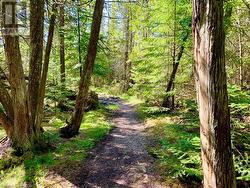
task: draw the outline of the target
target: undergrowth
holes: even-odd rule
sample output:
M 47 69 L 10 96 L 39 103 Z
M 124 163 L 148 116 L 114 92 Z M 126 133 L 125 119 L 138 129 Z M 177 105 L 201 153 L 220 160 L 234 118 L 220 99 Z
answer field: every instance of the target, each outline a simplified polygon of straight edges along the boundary
M 145 104 L 138 105 L 137 110 L 140 117 L 147 123 L 150 128 L 147 129 L 150 136 L 150 143 L 148 147 L 149 153 L 157 159 L 157 165 L 162 176 L 165 177 L 166 182 L 173 183 L 181 181 L 190 184 L 200 184 L 202 180 L 202 174 L 200 154 L 199 120 L 197 106 L 194 100 L 184 100 L 181 107 L 171 112 L 167 109 L 149 106 Z M 249 91 L 242 91 L 233 86 L 229 88 L 229 95 L 231 112 L 232 140 L 236 175 L 239 183 L 243 183 L 249 185 L 250 177 L 250 125 L 249 121 L 250 113 L 250 96 Z

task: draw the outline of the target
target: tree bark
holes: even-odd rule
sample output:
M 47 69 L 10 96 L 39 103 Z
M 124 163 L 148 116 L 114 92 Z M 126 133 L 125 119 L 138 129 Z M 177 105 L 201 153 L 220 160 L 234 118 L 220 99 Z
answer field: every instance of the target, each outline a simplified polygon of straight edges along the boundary
M 29 107 L 31 116 L 30 119 L 30 125 L 34 127 L 34 132 L 36 130 L 35 125 L 36 127 L 36 123 L 35 121 L 37 113 L 37 106 L 39 94 L 39 87 L 41 75 L 42 62 L 43 56 L 43 42 L 44 36 L 43 38 L 44 32 L 44 0 L 37 0 L 35 1 L 30 1 L 30 48 L 31 52 L 30 56 L 29 75 Z
M 62 137 L 72 137 L 78 134 L 81 123 L 83 118 L 84 112 L 84 108 L 86 104 L 87 101 L 90 82 L 95 60 L 97 53 L 97 43 L 98 43 L 101 24 L 103 8 L 104 4 L 104 0 L 96 0 L 94 11 L 90 37 L 88 47 L 87 55 L 85 63 L 84 68 L 83 67 L 84 74 L 81 75 L 81 78 L 79 86 L 79 92 L 76 101 L 74 112 L 73 111 L 71 122 L 66 126 L 62 128 L 61 128 L 60 132 Z
M 59 36 L 60 40 L 60 71 L 61 83 L 64 87 L 65 83 L 66 76 L 65 69 L 65 44 L 64 40 L 65 42 L 64 27 L 65 23 L 64 14 L 64 5 L 60 5 L 60 12 L 59 21 L 60 29 L 59 33 L 60 32 Z
M 13 134 L 11 139 L 14 147 L 19 150 L 20 149 L 22 150 L 30 147 L 31 143 L 30 135 L 32 134 L 32 130 L 30 129 L 29 122 L 28 100 L 27 93 L 26 83 L 25 82 L 23 69 L 20 50 L 19 43 L 19 35 L 5 35 L 4 38 L 5 46 L 5 51 L 6 61 L 8 65 L 9 75 L 9 80 L 11 88 L 11 94 L 13 109 Z M 11 27 L 15 29 L 15 26 Z
M 223 21 L 223 0 L 210 0 L 206 1 L 200 0 L 193 0 L 193 24 L 194 46 L 195 47 L 194 54 L 196 65 L 195 69 L 200 121 L 201 148 L 202 152 L 203 184 L 205 188 L 236 188 L 231 144 L 230 125 L 230 119 L 228 103 L 227 83 L 226 79 L 225 60 L 225 37 Z

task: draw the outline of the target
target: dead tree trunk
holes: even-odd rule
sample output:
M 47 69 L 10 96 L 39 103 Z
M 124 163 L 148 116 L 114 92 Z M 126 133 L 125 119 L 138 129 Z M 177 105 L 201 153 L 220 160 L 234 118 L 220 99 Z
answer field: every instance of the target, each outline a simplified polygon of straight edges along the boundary
M 193 0 L 193 24 L 194 46 L 195 47 L 194 54 L 196 65 L 196 81 L 200 120 L 201 147 L 202 153 L 202 160 L 203 174 L 204 178 L 203 183 L 205 188 L 236 188 L 233 161 L 233 157 L 231 145 L 230 124 L 230 119 L 228 103 L 227 83 L 226 79 L 225 60 L 225 36 L 223 22 L 223 0 L 210 0 L 206 1 L 200 0 Z
M 104 0 L 97 0 L 95 5 L 93 17 L 93 21 L 91 31 L 88 48 L 86 60 L 83 71 L 84 74 L 81 75 L 81 78 L 79 86 L 79 92 L 76 100 L 76 104 L 74 112 L 72 116 L 71 122 L 65 127 L 61 128 L 60 132 L 62 137 L 72 137 L 78 134 L 81 123 L 83 118 L 84 112 L 84 108 L 86 104 L 88 96 L 89 87 L 93 70 L 95 60 L 97 52 L 97 43 L 98 43 L 101 24 L 103 8 L 104 4 Z

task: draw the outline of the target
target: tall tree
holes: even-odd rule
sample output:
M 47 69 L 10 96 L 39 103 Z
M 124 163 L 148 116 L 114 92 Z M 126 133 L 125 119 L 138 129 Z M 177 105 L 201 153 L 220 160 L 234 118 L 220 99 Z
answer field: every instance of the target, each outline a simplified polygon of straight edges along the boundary
M 44 79 L 44 72 L 48 71 L 46 68 L 49 60 L 50 54 L 49 52 L 51 48 L 46 47 L 45 58 L 43 68 L 43 74 L 41 75 L 43 52 L 43 39 L 44 31 L 43 33 L 44 25 L 44 0 L 40 0 L 36 1 L 30 1 L 31 14 L 30 19 L 31 26 L 30 27 L 30 46 L 31 48 L 29 84 L 28 89 L 26 85 L 21 53 L 19 41 L 18 26 L 15 18 L 11 26 L 13 33 L 8 33 L 4 35 L 4 47 L 6 59 L 6 62 L 8 66 L 9 75 L 8 79 L 10 86 L 10 94 L 4 84 L 0 81 L 0 102 L 4 108 L 4 112 L 0 112 L 0 123 L 4 128 L 10 141 L 12 142 L 12 146 L 18 151 L 18 154 L 22 154 L 26 150 L 30 149 L 32 146 L 41 144 L 40 140 L 41 132 L 41 120 L 43 109 L 40 104 L 44 100 L 44 96 L 42 90 L 45 86 L 46 79 Z M 52 43 L 53 36 L 52 32 L 53 28 L 49 28 L 47 47 Z M 54 25 L 53 21 L 51 21 L 50 25 Z
M 82 56 L 81 41 L 81 26 L 80 11 L 80 1 L 78 0 L 77 3 L 77 26 L 78 42 L 78 58 L 79 62 L 78 62 L 80 66 L 80 77 L 83 73 L 82 66 Z
M 61 84 L 65 84 L 66 73 L 65 72 L 65 43 L 64 26 L 65 26 L 64 5 L 62 4 L 60 5 L 59 18 L 59 32 L 60 48 L 60 70 Z
M 93 20 L 92 24 L 90 37 L 88 47 L 86 59 L 83 70 L 83 75 L 82 73 L 81 78 L 79 86 L 79 92 L 76 101 L 75 109 L 74 110 L 71 121 L 68 125 L 62 128 L 61 128 L 60 132 L 63 137 L 71 137 L 77 135 L 83 118 L 84 113 L 84 109 L 87 101 L 89 88 L 95 60 L 97 53 L 97 44 L 99 39 L 99 35 L 101 26 L 102 16 L 104 4 L 104 0 L 96 0 L 93 16 Z
M 43 117 L 44 100 L 45 96 L 45 92 L 47 77 L 50 59 L 51 52 L 52 48 L 54 32 L 55 28 L 57 11 L 57 4 L 55 3 L 53 3 L 52 8 L 52 12 L 50 18 L 49 28 L 48 32 L 47 43 L 46 45 L 44 58 L 43 67 L 41 75 L 40 85 L 39 90 L 39 94 L 37 110 L 37 117 L 36 119 L 37 125 L 41 125 Z
M 129 88 L 129 84 L 130 78 L 129 74 L 131 70 L 131 61 L 129 60 L 131 40 L 130 21 L 130 12 L 129 7 L 126 7 L 126 4 L 124 8 L 125 10 L 124 17 L 125 15 L 124 24 L 124 28 L 125 40 L 124 57 L 124 78 L 123 91 L 126 92 L 127 92 Z
M 19 35 L 5 35 L 4 38 L 5 46 L 5 51 L 6 61 L 8 65 L 9 75 L 9 80 L 11 87 L 11 95 L 10 100 L 8 106 L 13 106 L 7 108 L 13 108 L 13 116 L 8 116 L 4 119 L 9 122 L 3 126 L 7 128 L 6 132 L 9 133 L 8 135 L 12 142 L 14 147 L 18 149 L 28 146 L 30 142 L 29 135 L 32 130 L 30 130 L 29 123 L 28 102 L 25 79 L 24 78 L 24 73 L 23 69 L 20 49 L 19 42 Z M 10 132 L 9 129 L 12 129 L 13 132 Z M 13 28 L 17 29 L 13 24 Z M 0 89 L 4 92 L 3 88 Z M 4 115 L 8 115 L 1 113 Z M 3 103 L 3 101 L 0 102 Z
M 30 19 L 30 46 L 31 52 L 30 57 L 29 78 L 29 96 L 31 116 L 30 121 L 31 125 L 35 125 L 36 114 L 37 110 L 37 103 L 39 95 L 39 88 L 41 73 L 43 54 L 44 24 L 43 25 L 44 19 L 44 0 L 38 0 L 36 1 L 30 1 L 30 12 L 31 10 Z
M 5 124 L 4 127 L 10 140 L 14 146 L 21 154 L 23 150 L 28 148 L 36 142 L 39 136 L 40 129 L 35 122 L 37 107 L 38 94 L 41 66 L 42 62 L 43 38 L 44 0 L 30 2 L 31 13 L 30 18 L 30 45 L 31 49 L 30 64 L 29 87 L 27 94 L 27 91 L 23 67 L 19 42 L 18 27 L 15 19 L 11 19 L 13 20 L 11 27 L 14 32 L 13 34 L 7 32 L 4 36 L 6 62 L 7 62 L 9 74 L 9 80 L 11 88 L 10 96 L 3 86 L 1 93 L 0 102 L 3 106 L 6 112 L 6 113 L 3 112 L 1 116 L 3 120 L 1 124 Z M 13 7 L 17 5 L 14 3 Z
M 228 103 L 227 83 L 226 79 L 225 60 L 225 38 L 223 22 L 224 13 L 223 8 L 223 0 L 210 0 L 206 1 L 200 0 L 193 0 L 193 21 L 194 49 L 194 54 L 196 65 L 195 71 L 196 73 L 196 80 L 199 109 L 200 121 L 201 146 L 202 154 L 202 163 L 204 179 L 203 182 L 205 188 L 232 188 L 236 187 L 233 161 L 233 157 L 231 145 L 230 124 L 230 119 Z

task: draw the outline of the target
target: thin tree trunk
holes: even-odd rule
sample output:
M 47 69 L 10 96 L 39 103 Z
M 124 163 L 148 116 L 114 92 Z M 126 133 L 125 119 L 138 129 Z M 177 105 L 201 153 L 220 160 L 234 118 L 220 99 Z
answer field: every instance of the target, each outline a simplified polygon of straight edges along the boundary
M 173 59 L 173 70 L 175 69 L 177 61 L 176 63 L 176 40 L 177 26 L 176 21 L 177 23 L 177 4 L 176 0 L 174 0 L 174 44 Z M 175 105 L 175 98 L 173 93 L 172 98 L 171 104 L 172 102 L 171 106 L 170 104 L 171 109 L 174 109 Z M 174 92 L 175 82 L 174 84 L 175 79 L 172 80 L 173 82 L 171 87 Z M 177 68 L 178 68 L 179 65 L 177 65 Z M 176 73 L 177 71 L 177 70 L 176 68 Z
M 206 188 L 236 188 L 231 144 L 230 125 L 230 117 L 228 103 L 227 83 L 226 79 L 225 58 L 225 36 L 223 22 L 223 0 L 210 0 L 206 1 L 200 0 L 193 0 L 193 24 L 194 46 L 195 47 L 194 54 L 196 65 L 196 81 L 200 120 L 201 148 L 202 154 L 203 180 L 203 186 Z
M 47 42 L 45 52 L 43 67 L 42 73 L 39 90 L 39 94 L 37 115 L 37 119 L 36 121 L 38 125 L 41 125 L 43 117 L 43 113 L 44 103 L 45 93 L 47 77 L 49 65 L 50 56 L 53 42 L 54 30 L 55 30 L 56 16 L 57 12 L 56 11 L 56 4 L 53 4 L 52 11 L 52 15 L 51 15 L 49 28 Z
M 66 78 L 65 67 L 65 42 L 64 27 L 65 23 L 64 14 L 64 5 L 60 5 L 60 17 L 59 15 L 60 21 L 59 19 L 60 25 L 60 29 L 59 33 L 60 32 L 59 36 L 60 40 L 60 71 L 61 83 L 64 87 Z
M 242 53 L 242 40 L 240 32 L 239 34 L 239 54 L 240 66 L 239 71 L 240 69 L 240 86 L 242 90 L 244 87 L 244 81 L 243 68 Z
M 129 68 L 129 54 L 130 38 L 130 29 L 129 31 L 130 24 L 130 20 L 129 11 L 127 7 L 125 7 L 125 13 L 126 17 L 124 26 L 125 40 L 124 58 L 124 80 L 123 91 L 126 92 L 127 92 L 129 88 L 129 84 L 128 73 L 130 71 Z
M 177 56 L 178 57 L 173 59 L 176 60 L 174 64 L 173 62 L 173 69 L 171 74 L 170 77 L 169 81 L 166 88 L 166 93 L 170 92 L 171 91 L 172 91 L 174 83 L 176 76 L 180 61 L 182 57 L 184 52 L 185 46 L 184 47 L 186 40 L 187 42 L 188 35 L 187 33 L 183 40 L 183 44 L 182 44 L 179 52 Z M 173 103 L 171 103 L 170 96 L 166 96 L 163 101 L 163 102 L 162 106 L 168 108 L 171 106 L 173 106 Z
M 90 82 L 95 60 L 97 53 L 97 43 L 98 43 L 101 24 L 103 8 L 104 4 L 104 0 L 97 0 L 95 5 L 93 17 L 93 21 L 91 31 L 88 48 L 86 60 L 84 67 L 84 74 L 81 75 L 81 78 L 79 86 L 79 92 L 76 100 L 76 104 L 74 112 L 72 116 L 71 122 L 65 127 L 64 127 L 60 130 L 61 136 L 66 137 L 71 137 L 77 135 L 83 118 L 84 112 L 84 108 L 86 104 L 87 100 Z
M 243 59 L 242 43 L 242 38 L 241 23 L 240 19 L 239 17 L 238 19 L 238 40 L 239 50 L 238 48 L 239 54 L 239 62 L 240 60 L 239 64 L 240 62 L 239 67 L 239 80 L 241 89 L 243 89 L 244 85 L 243 67 L 243 62 L 242 57 Z M 241 12 L 242 11 L 238 10 L 237 11 L 238 16 L 240 17 Z
M 77 22 L 78 38 L 78 56 L 80 67 L 80 77 L 81 77 L 83 73 L 82 60 L 81 44 L 81 28 L 80 13 L 80 4 L 79 0 L 76 2 L 78 2 L 77 13 Z

